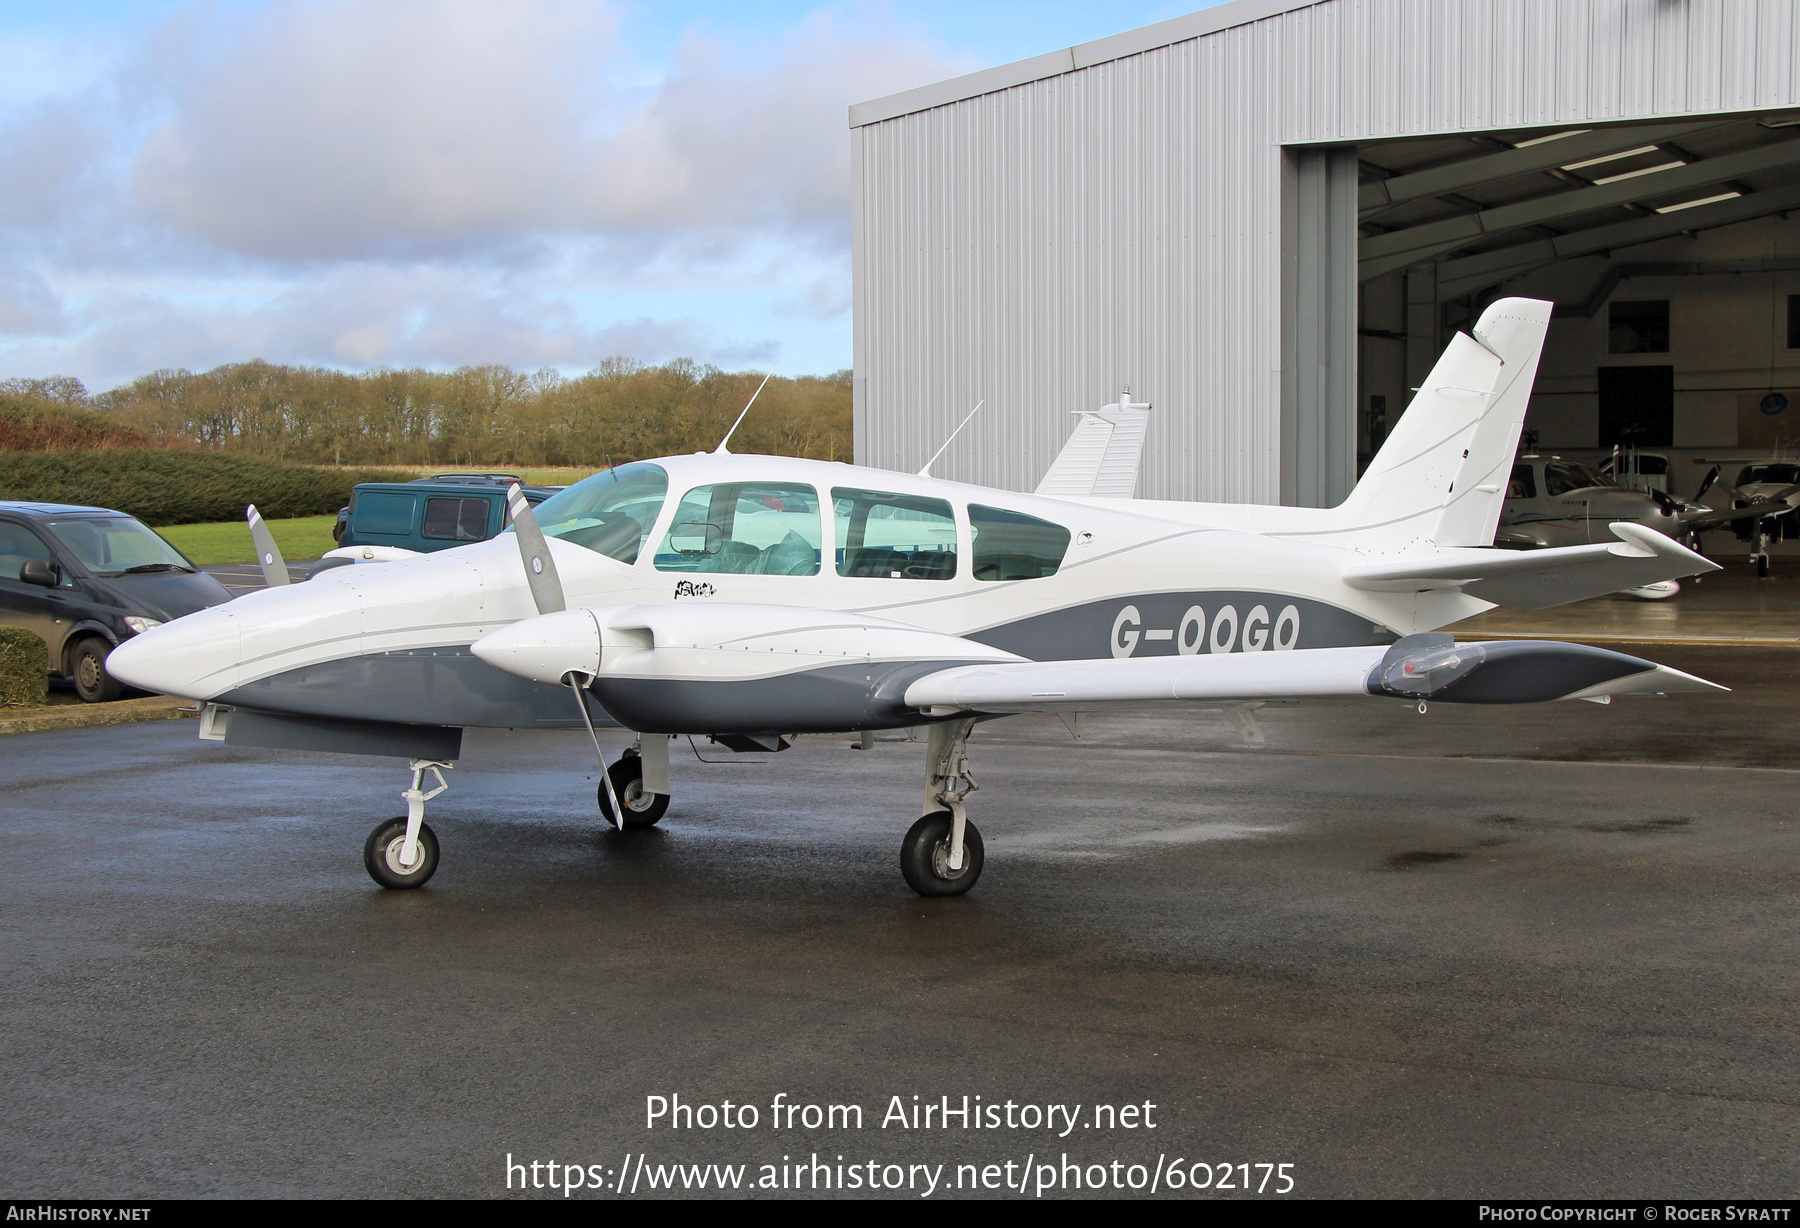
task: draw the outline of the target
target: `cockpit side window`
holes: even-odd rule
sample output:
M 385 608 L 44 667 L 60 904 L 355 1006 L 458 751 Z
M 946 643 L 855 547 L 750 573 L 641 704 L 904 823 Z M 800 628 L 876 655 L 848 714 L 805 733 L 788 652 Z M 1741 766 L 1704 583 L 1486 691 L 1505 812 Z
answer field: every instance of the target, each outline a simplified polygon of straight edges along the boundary
M 737 482 L 698 487 L 683 497 L 654 561 L 658 571 L 759 575 L 816 575 L 820 572 L 822 524 L 816 489 L 812 486 L 762 482 Z
M 546 536 L 559 538 L 628 564 L 636 562 L 667 494 L 667 473 L 658 465 L 640 461 L 596 474 L 543 501 L 535 510 L 535 517 Z
M 1509 499 L 1533 499 L 1537 497 L 1535 475 L 1531 465 L 1524 463 L 1514 465 L 1506 496 Z
M 951 506 L 946 500 L 854 488 L 833 488 L 838 572 L 842 577 L 937 580 L 953 580 L 957 566 L 956 524 Z
M 1007 581 L 1040 578 L 1053 575 L 1058 571 L 1071 539 L 1071 532 L 1062 526 L 1014 511 L 971 503 L 969 510 L 973 543 L 973 574 L 977 581 Z

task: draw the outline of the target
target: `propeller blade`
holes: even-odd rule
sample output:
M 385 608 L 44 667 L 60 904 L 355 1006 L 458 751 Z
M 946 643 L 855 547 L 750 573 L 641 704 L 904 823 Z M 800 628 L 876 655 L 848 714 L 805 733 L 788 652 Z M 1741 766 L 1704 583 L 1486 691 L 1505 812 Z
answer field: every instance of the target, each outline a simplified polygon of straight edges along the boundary
M 1699 503 L 1721 475 L 1721 466 L 1715 464 L 1706 475 L 1693 497 L 1692 502 Z
M 507 498 L 530 590 L 539 614 L 557 613 L 567 609 L 560 579 L 543 533 L 518 483 L 512 483 L 508 489 Z
M 291 584 L 291 577 L 281 553 L 263 519 L 254 504 L 247 506 L 246 515 L 258 562 L 267 587 L 285 586 Z

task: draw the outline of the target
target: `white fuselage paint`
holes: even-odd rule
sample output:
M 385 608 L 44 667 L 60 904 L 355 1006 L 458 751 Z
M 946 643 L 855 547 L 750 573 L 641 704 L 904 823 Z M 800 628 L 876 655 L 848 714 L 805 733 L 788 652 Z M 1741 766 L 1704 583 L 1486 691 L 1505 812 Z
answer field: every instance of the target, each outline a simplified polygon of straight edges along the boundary
M 655 619 L 666 621 L 690 604 L 805 607 L 850 616 L 831 626 L 793 625 L 747 636 L 720 636 L 717 619 L 695 621 L 689 655 L 640 652 L 614 616 L 606 671 L 641 677 L 763 678 L 808 668 L 819 659 L 890 660 L 944 655 L 972 659 L 964 638 L 1043 614 L 1109 602 L 1113 638 L 1067 652 L 1068 657 L 1128 657 L 1152 651 L 1181 653 L 1278 651 L 1300 642 L 1302 610 L 1310 600 L 1365 621 L 1364 633 L 1402 635 L 1438 627 L 1490 608 L 1490 604 L 1455 592 L 1383 593 L 1351 588 L 1341 576 L 1365 557 L 1355 550 L 1199 523 L 1194 510 L 1055 499 L 831 462 L 767 456 L 710 454 L 657 459 L 669 477 L 668 494 L 637 561 L 630 566 L 560 539 L 549 542 L 569 607 L 662 607 Z M 138 684 L 200 701 L 310 665 L 400 651 L 466 647 L 491 632 L 536 615 L 513 534 L 398 562 L 335 568 L 299 585 L 265 590 L 167 624 L 120 647 L 120 673 Z M 813 485 L 824 511 L 821 572 L 815 575 L 690 574 L 657 570 L 654 559 L 684 493 L 696 487 L 736 480 Z M 949 580 L 839 576 L 830 489 L 839 485 L 948 500 L 956 512 L 958 572 Z M 1012 510 L 1065 526 L 1073 536 L 1062 566 L 1052 577 L 986 583 L 971 576 L 970 503 Z M 1202 598 L 1160 621 L 1145 621 L 1147 595 L 1238 594 L 1219 606 Z M 343 716 L 356 716 L 364 696 L 344 694 Z M 859 619 L 882 630 L 878 636 L 854 629 Z

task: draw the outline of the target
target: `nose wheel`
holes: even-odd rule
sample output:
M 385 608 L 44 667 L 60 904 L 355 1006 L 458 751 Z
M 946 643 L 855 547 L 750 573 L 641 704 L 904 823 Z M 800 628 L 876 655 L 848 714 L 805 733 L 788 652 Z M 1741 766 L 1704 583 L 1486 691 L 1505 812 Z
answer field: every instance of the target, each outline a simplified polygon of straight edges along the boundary
M 438 864 L 439 850 L 437 839 L 430 826 L 420 823 L 414 843 L 413 858 L 409 863 L 405 858 L 407 816 L 398 816 L 377 826 L 366 841 L 364 851 L 365 869 L 381 887 L 392 889 L 410 889 L 420 887 L 432 877 Z

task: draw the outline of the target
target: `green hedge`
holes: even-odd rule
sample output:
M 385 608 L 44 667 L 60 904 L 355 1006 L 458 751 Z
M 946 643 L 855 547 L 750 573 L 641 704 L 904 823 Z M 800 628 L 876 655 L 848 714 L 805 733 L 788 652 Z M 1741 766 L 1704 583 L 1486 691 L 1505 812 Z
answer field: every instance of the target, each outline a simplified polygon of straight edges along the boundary
M 95 411 L 77 406 L 61 405 L 35 398 L 0 392 L 0 451 L 146 446 L 150 442 L 144 433 Z
M 0 627 L 0 706 L 40 705 L 47 702 L 48 677 L 47 650 L 44 640 L 34 633 L 14 627 Z
M 353 486 L 359 482 L 405 480 L 412 475 L 389 470 L 316 468 L 227 453 L 189 450 L 115 448 L 91 451 L 0 452 L 0 499 L 41 501 L 96 506 L 127 512 L 154 526 L 243 519 L 246 504 L 254 503 L 266 519 L 331 514 L 346 504 Z

